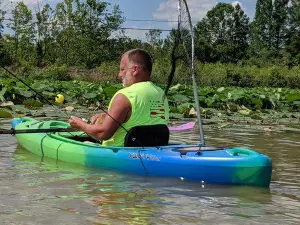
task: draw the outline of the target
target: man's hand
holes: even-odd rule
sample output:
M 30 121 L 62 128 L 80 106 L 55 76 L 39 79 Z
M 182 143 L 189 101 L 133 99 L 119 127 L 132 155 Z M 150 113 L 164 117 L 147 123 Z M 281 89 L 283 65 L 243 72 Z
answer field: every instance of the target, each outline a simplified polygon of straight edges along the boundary
M 83 129 L 83 125 L 84 127 L 87 123 L 85 122 L 80 118 L 73 116 L 72 115 L 68 121 L 70 123 L 71 127 L 77 129 L 81 130 Z
M 99 113 L 101 114 L 97 114 L 91 117 L 90 122 L 91 120 L 91 124 L 99 124 L 103 123 L 104 119 L 105 119 L 106 115 L 105 113 Z

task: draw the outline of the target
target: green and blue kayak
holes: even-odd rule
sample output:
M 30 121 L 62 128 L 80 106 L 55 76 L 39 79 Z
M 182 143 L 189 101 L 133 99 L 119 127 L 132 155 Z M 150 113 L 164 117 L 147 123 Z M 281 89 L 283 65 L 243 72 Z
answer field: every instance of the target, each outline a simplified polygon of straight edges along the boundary
M 16 133 L 16 137 L 20 145 L 29 151 L 37 155 L 67 162 L 80 164 L 91 167 L 98 167 L 116 170 L 121 172 L 142 175 L 168 177 L 172 177 L 214 184 L 247 185 L 262 186 L 269 187 L 272 173 L 272 163 L 269 157 L 247 148 L 217 148 L 206 146 L 179 144 L 170 144 L 166 146 L 148 147 L 112 147 L 102 146 L 98 143 L 83 141 L 88 140 L 88 136 L 81 132 L 64 132 L 42 133 Z M 49 129 L 70 128 L 69 124 L 62 121 L 39 121 L 32 118 L 16 118 L 12 120 L 12 126 L 16 131 L 21 130 L 42 129 L 40 130 Z

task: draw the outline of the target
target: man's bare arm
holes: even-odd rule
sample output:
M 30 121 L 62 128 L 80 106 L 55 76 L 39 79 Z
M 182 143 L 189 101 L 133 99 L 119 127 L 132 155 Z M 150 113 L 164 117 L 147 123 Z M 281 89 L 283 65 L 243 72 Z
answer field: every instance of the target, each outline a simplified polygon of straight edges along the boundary
M 131 114 L 131 105 L 128 99 L 122 94 L 118 94 L 114 99 L 108 113 L 110 116 L 106 115 L 106 116 L 102 124 L 88 124 L 83 121 L 79 118 L 75 117 L 72 117 L 69 121 L 72 127 L 77 128 L 83 131 L 89 135 L 90 136 L 98 140 L 107 140 L 112 137 L 119 127 L 119 124 L 122 124 L 128 120 Z

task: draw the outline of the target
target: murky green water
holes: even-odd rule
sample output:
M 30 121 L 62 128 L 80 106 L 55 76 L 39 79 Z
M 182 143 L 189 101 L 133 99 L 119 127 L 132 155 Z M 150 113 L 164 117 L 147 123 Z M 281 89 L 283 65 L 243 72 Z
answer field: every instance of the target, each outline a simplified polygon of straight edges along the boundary
M 279 128 L 274 132 L 267 132 L 252 126 L 238 125 L 233 125 L 221 130 L 211 128 L 206 130 L 206 138 L 207 144 L 218 146 L 248 146 L 271 157 L 273 161 L 273 176 L 270 188 L 205 185 L 173 179 L 167 179 L 129 175 L 98 169 L 86 168 L 78 165 L 59 162 L 47 158 L 43 159 L 30 153 L 18 146 L 14 137 L 9 135 L 0 135 L 0 224 L 7 224 L 150 224 L 300 224 L 300 132 L 280 132 Z M 197 128 L 193 131 L 172 133 L 172 139 L 180 139 L 192 143 L 198 143 Z M 9 120 L 0 120 L 1 128 L 10 128 Z

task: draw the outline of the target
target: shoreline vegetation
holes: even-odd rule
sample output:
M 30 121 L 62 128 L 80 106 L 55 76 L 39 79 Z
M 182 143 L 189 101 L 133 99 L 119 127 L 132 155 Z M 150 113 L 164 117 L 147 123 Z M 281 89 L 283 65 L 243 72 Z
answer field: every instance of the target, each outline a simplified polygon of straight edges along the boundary
M 198 93 L 201 109 L 201 114 L 205 124 L 214 124 L 218 127 L 227 126 L 234 123 L 254 124 L 263 126 L 274 125 L 287 125 L 291 128 L 296 129 L 300 128 L 300 90 L 289 88 L 261 87 L 213 86 L 199 87 Z M 120 84 L 110 81 L 101 82 L 81 80 L 70 76 L 70 80 L 66 81 L 62 81 L 52 76 L 52 79 L 49 78 L 41 80 L 31 77 L 26 78 L 27 83 L 51 102 L 64 110 L 76 112 L 76 109 L 83 107 L 88 108 L 95 112 L 102 111 L 96 106 L 100 104 L 106 108 L 113 94 L 122 87 Z M 43 108 L 48 107 L 44 100 L 40 98 L 21 83 L 10 77 L 1 75 L 0 80 L 2 89 L 0 92 L 0 118 L 10 118 L 18 116 L 43 116 L 45 113 Z M 196 120 L 196 115 L 192 85 L 182 84 L 177 83 L 170 88 L 168 96 L 170 107 L 170 119 L 181 121 L 188 120 Z M 58 93 L 63 94 L 66 101 L 62 104 L 55 103 L 55 97 Z M 165 84 L 160 86 L 165 89 Z
M 141 40 L 128 37 L 124 23 L 126 19 L 118 5 L 112 5 L 103 1 L 94 0 L 86 1 L 64 0 L 54 5 L 42 4 L 33 11 L 23 1 L 10 5 L 11 13 L 6 12 L 5 7 L 0 8 L 0 65 L 8 68 L 46 98 L 53 102 L 58 93 L 65 95 L 66 102 L 59 107 L 94 107 L 97 103 L 106 106 L 113 94 L 121 87 L 117 79 L 120 56 L 126 51 L 133 48 L 143 48 L 151 54 L 154 60 L 153 81 L 165 88 L 171 68 L 171 54 L 178 31 L 174 28 L 169 30 L 149 29 Z M 239 4 L 219 3 L 209 10 L 204 18 L 193 18 L 195 39 L 195 61 L 196 77 L 199 88 L 199 99 L 204 119 L 212 121 L 223 116 L 229 120 L 234 117 L 254 120 L 255 123 L 265 123 L 265 121 L 291 120 L 299 124 L 300 95 L 300 1 L 257 0 L 254 18 L 250 19 Z M 44 106 L 43 101 L 22 84 L 0 69 L 0 117 L 8 117 L 20 113 L 25 116 L 28 110 Z M 172 119 L 195 119 L 195 113 L 192 86 L 188 64 L 183 59 L 178 61 L 173 84 L 168 96 Z M 178 51 L 184 55 L 184 46 L 178 45 Z M 0 6 L 5 3 L 0 0 Z

